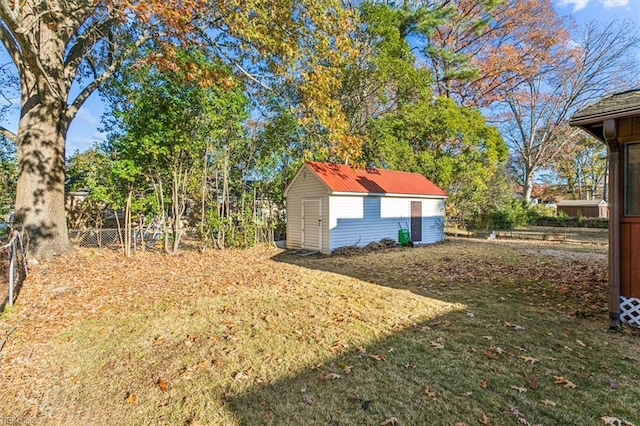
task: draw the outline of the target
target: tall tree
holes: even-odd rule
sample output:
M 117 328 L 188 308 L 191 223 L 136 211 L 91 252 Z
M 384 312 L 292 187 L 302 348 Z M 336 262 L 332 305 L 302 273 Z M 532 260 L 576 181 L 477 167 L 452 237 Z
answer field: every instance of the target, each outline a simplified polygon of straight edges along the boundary
M 477 109 L 459 106 L 453 100 L 446 98 L 439 98 L 434 102 L 427 98 L 404 106 L 394 113 L 383 116 L 373 122 L 371 136 L 364 147 L 365 162 L 373 165 L 421 173 L 449 192 L 448 213 L 452 215 L 468 215 L 478 211 L 481 204 L 485 202 L 489 189 L 487 184 L 492 180 L 507 157 L 507 149 L 497 129 L 486 124 L 485 120 Z
M 0 2 L 0 39 L 16 66 L 20 80 L 21 98 L 21 112 L 17 135 L 3 128 L 2 133 L 17 144 L 19 171 L 15 208 L 18 222 L 29 233 L 34 255 L 45 257 L 70 250 L 65 218 L 64 191 L 65 140 L 69 125 L 84 102 L 141 44 L 150 39 L 172 42 L 199 40 L 208 44 L 212 52 L 244 70 L 245 61 L 238 56 L 245 51 L 255 53 L 253 63 L 264 63 L 274 72 L 281 75 L 291 71 L 301 58 L 314 67 L 307 70 L 303 76 L 309 83 L 305 104 L 311 105 L 314 98 L 323 99 L 322 94 L 333 89 L 334 72 L 330 61 L 339 60 L 348 43 L 347 32 L 349 23 L 343 18 L 338 0 L 290 2 L 282 0 L 271 2 L 259 0 L 213 2 L 206 0 L 169 1 L 101 0 L 10 0 Z M 152 59 L 171 67 L 172 49 L 167 48 L 163 54 Z M 323 120 L 327 126 L 339 127 L 340 115 Z M 71 90 L 74 83 L 80 83 L 79 93 Z M 339 142 L 340 131 L 333 140 Z
M 183 231 L 183 216 L 186 211 L 189 185 L 203 170 L 202 162 L 212 159 L 212 152 L 229 151 L 228 145 L 222 146 L 226 138 L 220 136 L 230 127 L 239 129 L 245 117 L 246 99 L 242 93 L 242 87 L 225 66 L 219 63 L 210 63 L 201 49 L 175 51 L 174 69 L 163 69 L 156 64 L 126 68 L 118 75 L 119 79 L 107 85 L 115 122 L 109 135 L 110 151 L 117 161 L 129 161 L 157 192 L 158 198 L 161 202 L 158 211 L 167 215 L 173 236 L 171 252 L 176 253 Z M 225 84 L 216 84 L 214 80 L 193 79 L 192 73 L 198 73 L 203 76 L 214 75 Z
M 546 62 L 552 53 L 551 47 L 566 38 L 567 32 L 561 19 L 555 13 L 549 0 L 456 0 L 443 2 L 439 8 L 442 17 L 437 20 L 427 20 L 418 24 L 414 31 L 419 35 L 418 46 L 427 68 L 432 71 L 436 95 L 449 97 L 464 105 L 487 106 L 495 101 L 500 93 L 518 84 L 522 79 L 536 72 L 538 64 Z
M 558 153 L 565 149 L 570 142 L 570 138 L 565 137 L 562 128 L 569 116 L 576 110 L 604 95 L 637 86 L 640 70 L 636 58 L 640 44 L 640 34 L 632 23 L 614 21 L 602 28 L 594 23 L 587 25 L 574 41 L 554 46 L 552 60 L 539 64 L 536 73 L 525 77 L 515 88 L 503 91 L 501 105 L 502 132 L 511 150 L 513 163 L 517 168 L 526 201 L 530 201 L 535 173 L 544 168 L 550 168 Z
M 564 184 L 566 190 L 573 197 L 577 199 L 593 199 L 606 197 L 603 188 L 606 183 L 607 163 L 607 148 L 601 142 L 581 131 L 572 128 L 567 133 L 570 139 L 563 151 L 559 153 L 554 163 L 554 169 L 558 177 Z

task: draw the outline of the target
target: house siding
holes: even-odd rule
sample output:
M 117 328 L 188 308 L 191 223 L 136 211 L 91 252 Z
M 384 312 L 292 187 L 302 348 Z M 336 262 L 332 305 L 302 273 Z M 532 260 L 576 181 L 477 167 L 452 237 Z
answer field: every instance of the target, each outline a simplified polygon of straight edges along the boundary
M 286 212 L 287 216 L 286 233 L 286 248 L 297 249 L 302 248 L 302 199 L 320 199 L 322 211 L 322 252 L 328 252 L 328 229 L 324 224 L 328 222 L 328 202 L 327 189 L 323 183 L 318 179 L 316 175 L 305 166 L 300 171 L 294 178 L 287 191 L 286 196 Z
M 418 243 L 425 244 L 438 242 L 444 240 L 444 200 L 440 198 L 428 199 L 397 197 L 367 196 L 328 196 L 329 210 L 329 252 L 344 246 L 357 245 L 361 246 L 387 238 L 397 240 L 400 225 L 406 228 L 411 224 L 410 201 L 417 201 L 422 203 L 422 240 Z

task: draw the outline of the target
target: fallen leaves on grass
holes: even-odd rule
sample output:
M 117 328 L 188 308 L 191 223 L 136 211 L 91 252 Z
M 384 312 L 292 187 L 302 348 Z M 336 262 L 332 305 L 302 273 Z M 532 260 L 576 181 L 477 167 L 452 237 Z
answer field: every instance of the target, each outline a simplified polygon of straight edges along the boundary
M 542 404 L 546 405 L 544 406 L 549 406 L 554 407 L 558 404 L 557 403 L 551 400 L 546 399 L 542 401 Z
M 499 355 L 495 353 L 491 352 L 485 350 L 484 352 L 483 350 L 483 355 L 488 358 L 491 359 L 495 360 L 499 359 Z
M 607 416 L 603 416 L 605 417 L 601 417 L 601 419 L 604 423 L 605 425 L 620 426 L 634 426 L 633 424 L 627 421 L 615 417 Z
M 338 374 L 334 373 L 322 373 L 318 374 L 317 378 L 323 381 L 330 381 L 337 380 L 341 379 L 342 376 Z
M 562 376 L 553 376 L 554 378 L 554 383 L 563 385 L 563 387 L 573 389 L 577 386 L 566 377 Z
M 397 418 L 395 417 L 390 417 L 381 422 L 380 425 L 381 426 L 395 425 L 399 424 L 399 422 Z
M 483 378 L 480 382 L 479 386 L 484 389 L 486 389 L 488 385 L 488 381 L 487 380 Z
M 428 387 L 425 387 L 424 392 L 427 397 L 431 398 L 435 398 L 436 396 L 436 392 Z
M 526 393 L 527 391 L 527 389 L 526 388 L 513 385 L 511 385 L 511 388 L 518 391 L 520 393 Z
M 233 381 L 236 382 L 243 381 L 249 379 L 250 375 L 250 371 L 248 370 L 246 371 L 240 371 L 235 374 L 233 378 Z
M 504 326 L 509 328 L 513 328 L 515 330 L 519 331 L 524 330 L 524 327 L 519 325 L 508 322 L 504 322 Z
M 444 349 L 444 339 L 441 337 L 434 341 L 430 341 L 430 345 L 436 349 Z
M 342 363 L 340 363 L 339 366 L 342 370 L 343 373 L 347 375 L 351 373 L 353 369 L 353 366 Z
M 370 354 L 367 356 L 371 359 L 378 361 L 384 361 L 387 359 L 387 355 L 383 354 Z
M 532 364 L 532 365 L 539 361 L 535 358 L 530 356 L 520 356 L 518 357 L 524 360 L 524 361 Z
M 161 378 L 158 378 L 155 382 L 155 383 L 162 392 L 166 392 L 168 388 L 166 381 Z
M 527 426 L 531 426 L 531 425 L 526 419 L 524 415 L 514 406 L 510 404 L 509 405 L 509 409 L 512 414 L 518 419 L 519 423 L 524 425 Z
M 129 404 L 134 404 L 138 401 L 137 396 L 131 393 L 127 392 L 125 399 L 125 402 Z
M 487 415 L 487 414 L 483 412 L 481 417 L 479 420 L 480 423 L 486 426 L 492 425 L 492 423 L 490 419 Z

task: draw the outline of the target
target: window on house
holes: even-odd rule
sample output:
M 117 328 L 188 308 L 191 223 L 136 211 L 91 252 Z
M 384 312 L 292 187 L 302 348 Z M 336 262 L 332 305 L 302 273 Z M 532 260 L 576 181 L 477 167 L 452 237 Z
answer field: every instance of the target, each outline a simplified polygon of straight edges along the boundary
M 625 174 L 625 187 L 624 212 L 625 216 L 640 216 L 640 143 L 626 144 L 626 153 L 625 157 L 626 161 Z

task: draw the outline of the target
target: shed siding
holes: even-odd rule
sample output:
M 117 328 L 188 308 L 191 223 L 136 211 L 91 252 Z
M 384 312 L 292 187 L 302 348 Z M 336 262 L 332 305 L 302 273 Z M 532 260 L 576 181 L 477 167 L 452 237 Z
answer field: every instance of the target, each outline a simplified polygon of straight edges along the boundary
M 407 227 L 410 222 L 410 201 L 418 201 L 422 203 L 422 243 L 432 243 L 444 240 L 444 199 L 421 199 L 397 197 L 357 196 L 329 196 L 329 251 L 345 246 L 356 245 L 363 246 L 371 242 L 379 241 L 384 238 L 392 239 L 397 241 L 399 226 Z
M 328 203 L 327 190 L 323 183 L 316 177 L 314 173 L 308 170 L 304 167 L 288 188 L 286 202 L 287 222 L 286 229 L 287 233 L 286 238 L 286 244 L 287 248 L 298 249 L 302 248 L 302 198 L 318 198 L 322 200 L 323 219 L 323 223 L 328 223 Z M 323 234 L 322 238 L 323 252 L 328 246 L 328 234 L 326 230 L 327 227 L 323 225 Z

